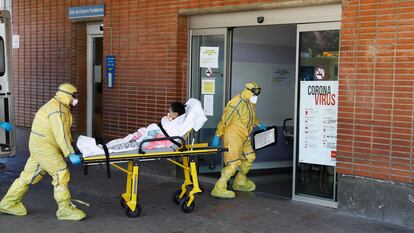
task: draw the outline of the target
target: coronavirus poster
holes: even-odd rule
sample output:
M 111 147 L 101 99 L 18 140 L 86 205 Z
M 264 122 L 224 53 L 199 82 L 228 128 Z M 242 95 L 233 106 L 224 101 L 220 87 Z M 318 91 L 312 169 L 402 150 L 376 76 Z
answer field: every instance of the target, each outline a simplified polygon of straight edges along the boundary
M 299 137 L 299 162 L 306 163 L 332 166 L 336 166 L 336 152 L 337 130 L 338 100 L 338 81 L 301 81 L 300 92 Z

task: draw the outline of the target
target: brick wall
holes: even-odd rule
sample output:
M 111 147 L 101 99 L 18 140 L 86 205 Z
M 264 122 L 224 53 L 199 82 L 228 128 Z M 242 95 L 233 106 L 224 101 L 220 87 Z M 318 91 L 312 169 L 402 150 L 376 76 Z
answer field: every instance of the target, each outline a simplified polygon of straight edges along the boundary
M 64 82 L 70 82 L 78 86 L 80 96 L 85 96 L 86 87 L 79 86 L 80 83 L 86 79 L 86 56 L 86 36 L 86 28 L 79 25 L 72 24 L 67 18 L 67 7 L 74 5 L 89 5 L 100 4 L 104 1 L 43 1 L 13 0 L 13 34 L 20 35 L 20 48 L 13 51 L 15 109 L 16 113 L 16 125 L 30 127 L 36 110 L 54 96 L 58 86 Z M 85 106 L 85 101 L 81 102 L 77 112 L 74 113 L 75 122 L 80 122 L 80 126 L 79 130 L 83 131 L 85 127 L 85 121 L 78 121 L 77 118 L 86 119 Z M 85 37 L 77 37 L 82 34 Z
M 340 61 L 340 86 L 338 140 L 338 172 L 348 174 L 400 182 L 414 182 L 413 142 L 414 138 L 414 97 L 413 93 L 414 79 L 414 2 L 401 0 L 344 0 L 343 5 L 343 13 L 341 34 Z
M 30 127 L 35 113 L 40 106 L 53 97 L 58 85 L 64 82 L 71 82 L 77 85 L 80 102 L 74 114 L 74 129 L 79 133 L 86 133 L 86 85 L 86 52 L 85 23 L 72 23 L 68 18 L 67 7 L 87 5 L 105 4 L 106 14 L 104 21 L 106 27 L 112 27 L 112 39 L 108 28 L 104 33 L 104 55 L 114 54 L 117 60 L 115 87 L 111 90 L 104 88 L 103 131 L 105 138 L 113 138 L 121 136 L 149 123 L 156 122 L 165 114 L 169 102 L 179 100 L 184 101 L 187 93 L 187 69 L 188 17 L 178 16 L 178 11 L 184 9 L 206 8 L 272 2 L 272 0 L 192 0 L 184 1 L 164 0 L 160 1 L 136 0 L 111 1 L 99 0 L 75 0 L 71 1 L 59 0 L 52 1 L 26 0 L 13 0 L 13 33 L 20 36 L 20 49 L 13 49 L 15 110 L 16 114 L 16 125 Z
M 272 1 L 219 1 L 203 0 L 173 1 L 169 0 L 157 1 L 126 0 L 122 1 L 87 0 L 69 1 L 60 0 L 47 1 L 13 0 L 14 25 L 12 33 L 20 35 L 20 48 L 13 50 L 14 57 L 13 61 L 14 67 L 15 89 L 16 125 L 30 127 L 34 114 L 40 106 L 53 97 L 58 85 L 63 82 L 71 82 L 78 86 L 81 101 L 74 114 L 76 131 L 84 134 L 86 127 L 86 57 L 86 34 L 85 23 L 72 23 L 68 18 L 67 8 L 73 6 L 105 4 L 106 15 L 104 19 L 105 26 L 112 28 L 112 39 L 109 28 L 104 31 L 104 55 L 115 54 L 116 61 L 115 88 L 104 88 L 103 111 L 103 133 L 106 138 L 115 138 L 126 134 L 150 123 L 158 122 L 165 113 L 170 101 L 184 101 L 187 93 L 187 65 L 188 21 L 187 17 L 178 16 L 178 9 L 222 6 Z M 112 52 L 110 46 L 112 40 Z
M 105 135 L 112 138 L 120 136 L 153 122 L 158 122 L 165 113 L 170 101 L 185 101 L 187 93 L 187 66 L 188 52 L 187 48 L 188 38 L 188 17 L 181 17 L 177 14 L 179 9 L 233 5 L 264 1 L 178 1 L 164 0 L 162 1 L 106 1 L 106 9 L 107 15 L 103 24 L 112 28 L 112 52 L 116 57 L 117 66 L 115 82 L 115 88 L 110 90 L 104 87 L 104 114 L 103 130 Z M 106 56 L 110 51 L 109 30 L 104 30 L 104 44 Z

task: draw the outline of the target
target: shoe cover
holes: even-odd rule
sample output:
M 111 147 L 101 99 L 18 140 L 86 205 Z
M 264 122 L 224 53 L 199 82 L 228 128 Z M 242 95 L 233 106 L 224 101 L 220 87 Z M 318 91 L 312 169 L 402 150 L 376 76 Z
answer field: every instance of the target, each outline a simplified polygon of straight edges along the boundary
M 250 170 L 252 166 L 252 164 L 255 159 L 255 154 L 251 154 L 247 156 L 246 155 L 247 159 L 246 160 L 242 160 L 241 165 L 240 163 L 239 171 L 235 178 L 233 185 L 233 189 L 239 191 L 243 191 L 248 192 L 253 191 L 257 188 L 254 182 L 247 178 L 247 174 Z
M 240 171 L 236 176 L 235 180 L 233 184 L 233 189 L 239 191 L 250 192 L 255 190 L 256 188 L 256 186 L 254 182 L 247 178 L 247 176 L 240 174 Z
M 59 205 L 59 209 L 57 210 L 56 215 L 59 220 L 71 220 L 78 221 L 83 219 L 87 216 L 86 215 L 82 210 L 78 209 L 70 204 L 70 203 L 66 204 L 61 204 Z
M 211 193 L 211 195 L 218 198 L 227 199 L 235 198 L 235 194 L 233 191 L 229 190 L 227 190 L 227 181 L 220 181 L 219 179 L 215 185 Z M 222 183 L 225 182 L 224 184 Z
M 219 180 L 216 183 L 211 193 L 212 196 L 225 199 L 235 198 L 235 194 L 233 191 L 227 190 L 227 183 L 231 177 L 235 174 L 237 168 L 240 164 L 240 162 L 235 162 L 237 163 L 230 164 L 224 167 L 221 172 L 221 176 Z
M 21 201 L 22 198 L 28 190 L 29 186 L 27 180 L 31 180 L 26 177 L 28 175 L 24 172 L 22 172 L 20 177 L 14 181 L 12 185 L 10 187 L 7 193 L 3 198 L 0 203 L 0 211 L 9 214 L 18 216 L 22 216 L 27 215 L 27 211 L 22 202 Z
M 4 201 L 0 202 L 0 211 L 4 213 L 19 216 L 23 216 L 27 215 L 27 211 L 22 202 L 9 203 L 3 200 Z

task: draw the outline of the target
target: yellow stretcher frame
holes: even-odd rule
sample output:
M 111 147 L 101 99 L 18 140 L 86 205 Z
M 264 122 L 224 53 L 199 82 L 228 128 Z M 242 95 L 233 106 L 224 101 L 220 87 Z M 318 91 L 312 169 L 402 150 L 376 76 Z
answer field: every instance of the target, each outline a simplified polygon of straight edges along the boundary
M 183 144 L 177 151 L 167 152 L 144 153 L 139 150 L 140 153 L 109 155 L 109 157 L 102 155 L 87 157 L 83 157 L 83 164 L 86 166 L 102 164 L 106 162 L 121 171 L 127 174 L 127 178 L 125 192 L 121 194 L 121 198 L 120 202 L 122 207 L 126 209 L 126 215 L 131 218 L 138 217 L 141 213 L 141 207 L 138 201 L 139 171 L 139 162 L 141 161 L 157 159 L 165 159 L 183 169 L 184 173 L 184 181 L 181 186 L 176 192 L 173 197 L 174 204 L 180 205 L 181 209 L 184 213 L 189 213 L 193 211 L 195 206 L 195 194 L 203 192 L 199 186 L 195 156 L 216 154 L 228 150 L 224 148 L 209 147 L 207 143 L 198 143 L 200 144 L 187 145 Z M 123 168 L 115 163 L 124 163 L 128 163 L 127 169 Z M 175 158 L 182 158 L 182 163 L 173 160 Z

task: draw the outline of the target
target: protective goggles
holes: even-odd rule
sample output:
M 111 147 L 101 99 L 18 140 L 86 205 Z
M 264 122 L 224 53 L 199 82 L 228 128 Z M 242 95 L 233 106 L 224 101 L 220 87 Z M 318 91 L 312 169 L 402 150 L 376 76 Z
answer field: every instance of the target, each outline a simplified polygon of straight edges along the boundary
M 255 95 L 259 95 L 261 91 L 261 88 L 245 88 L 250 91 Z
M 60 91 L 66 94 L 70 95 L 74 98 L 76 99 L 77 98 L 77 94 L 76 93 L 72 93 L 62 90 L 59 89 L 58 91 Z

